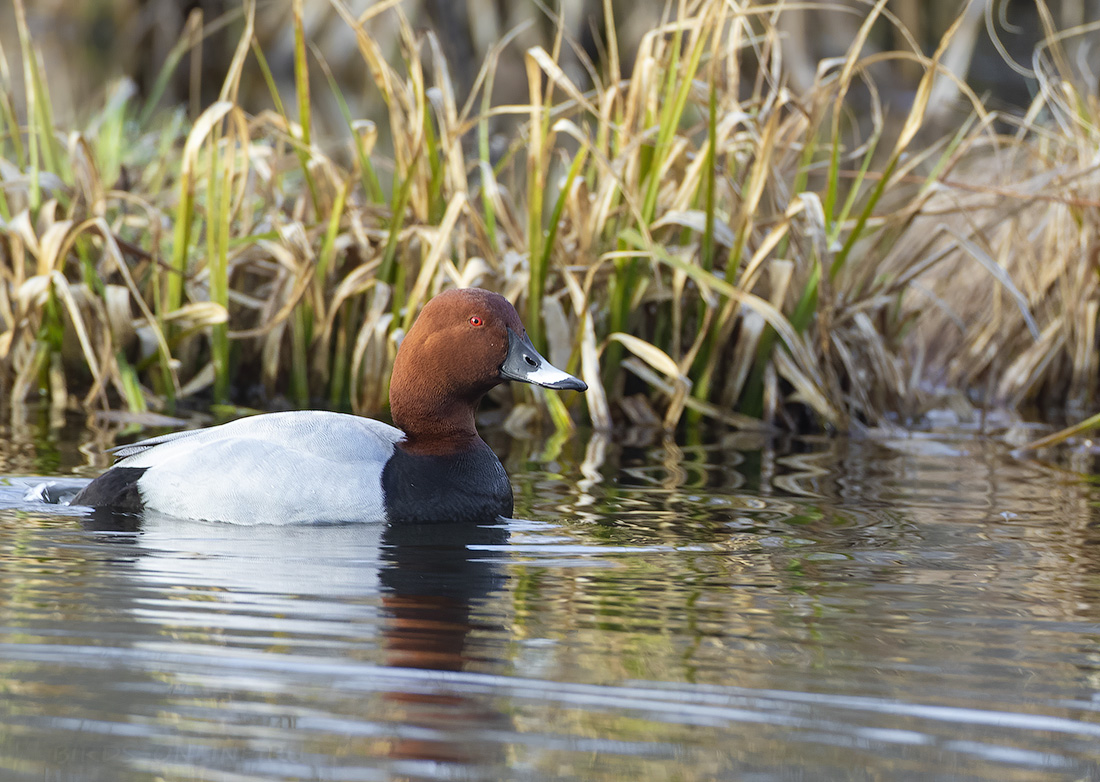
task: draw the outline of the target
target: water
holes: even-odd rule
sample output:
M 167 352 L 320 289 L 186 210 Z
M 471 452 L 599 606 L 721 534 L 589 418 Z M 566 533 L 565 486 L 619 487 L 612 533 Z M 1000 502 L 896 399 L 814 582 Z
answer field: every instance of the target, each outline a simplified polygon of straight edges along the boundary
M 141 528 L 20 500 L 33 475 L 93 475 L 77 446 L 93 436 L 79 429 L 30 429 L 5 435 L 0 458 L 0 517 L 0 779 L 16 781 L 291 780 L 1100 780 L 1100 528 L 1096 488 L 1073 471 L 1014 459 L 997 443 L 961 437 L 883 441 L 806 440 L 783 446 L 736 438 L 700 447 L 577 440 L 563 445 L 493 438 L 516 485 L 517 520 L 490 527 L 383 528 L 379 525 L 247 529 L 149 518 Z

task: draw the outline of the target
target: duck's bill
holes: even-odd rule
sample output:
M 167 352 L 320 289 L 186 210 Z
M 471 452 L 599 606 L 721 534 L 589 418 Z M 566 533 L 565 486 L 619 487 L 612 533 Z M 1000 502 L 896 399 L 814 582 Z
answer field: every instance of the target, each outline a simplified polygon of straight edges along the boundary
M 556 390 L 568 390 L 585 391 L 588 387 L 583 381 L 555 367 L 539 354 L 530 341 L 526 334 L 518 335 L 508 328 L 509 347 L 507 355 L 499 373 L 503 378 L 532 384 Z

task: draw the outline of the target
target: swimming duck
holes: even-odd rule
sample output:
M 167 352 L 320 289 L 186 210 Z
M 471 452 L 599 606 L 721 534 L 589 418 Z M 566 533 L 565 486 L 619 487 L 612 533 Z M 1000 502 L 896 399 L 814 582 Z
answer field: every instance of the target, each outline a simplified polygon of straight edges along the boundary
M 395 426 L 357 416 L 323 411 L 294 411 L 263 414 L 212 427 L 159 436 L 114 449 L 118 462 L 76 494 L 71 503 L 134 513 L 148 510 L 180 518 L 244 524 L 373 521 L 405 522 L 466 521 L 512 515 L 513 499 L 509 480 L 497 456 L 477 434 L 474 415 L 480 399 L 496 385 L 513 380 L 559 390 L 586 391 L 586 383 L 553 366 L 535 350 L 513 305 L 501 295 L 475 288 L 443 291 L 426 304 L 397 351 L 390 386 L 390 410 Z

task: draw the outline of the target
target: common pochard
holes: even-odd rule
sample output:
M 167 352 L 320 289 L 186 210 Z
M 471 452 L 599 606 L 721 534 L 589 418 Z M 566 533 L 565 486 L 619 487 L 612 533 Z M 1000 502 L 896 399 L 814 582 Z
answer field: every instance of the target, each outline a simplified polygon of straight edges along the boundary
M 212 427 L 164 435 L 114 449 L 119 461 L 78 493 L 71 503 L 134 513 L 149 510 L 176 517 L 243 524 L 371 521 L 410 522 L 484 519 L 510 515 L 514 506 L 510 484 L 500 460 L 475 431 L 475 410 L 482 397 L 494 387 L 510 379 L 554 389 L 585 391 L 587 384 L 552 365 L 535 350 L 514 307 L 501 295 L 478 288 L 443 291 L 426 305 L 398 348 L 391 379 L 390 404 L 394 426 L 357 416 L 323 411 L 298 411 L 263 414 Z

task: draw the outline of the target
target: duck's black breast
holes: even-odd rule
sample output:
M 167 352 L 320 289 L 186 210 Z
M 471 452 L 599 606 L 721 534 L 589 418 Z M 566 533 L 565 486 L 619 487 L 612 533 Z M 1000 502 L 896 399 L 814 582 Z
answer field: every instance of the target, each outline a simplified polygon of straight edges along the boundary
M 457 454 L 443 456 L 411 453 L 398 444 L 381 474 L 387 518 L 393 523 L 476 522 L 501 516 L 510 517 L 513 509 L 513 498 L 507 474 L 494 452 L 479 438 L 472 447 Z
M 144 505 L 137 484 L 147 468 L 115 466 L 96 478 L 74 497 L 71 504 L 110 509 L 126 513 L 137 513 L 143 511 Z

